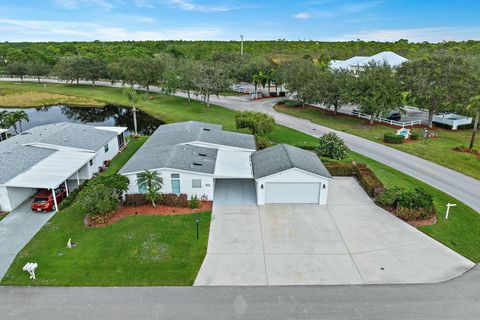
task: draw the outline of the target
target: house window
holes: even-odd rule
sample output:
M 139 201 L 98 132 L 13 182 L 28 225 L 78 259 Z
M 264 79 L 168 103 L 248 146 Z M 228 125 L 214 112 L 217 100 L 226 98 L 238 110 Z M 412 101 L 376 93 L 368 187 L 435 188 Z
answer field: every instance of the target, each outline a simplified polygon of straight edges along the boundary
M 192 188 L 201 188 L 202 182 L 201 184 L 201 179 L 193 179 L 192 182 Z
M 141 184 L 139 183 L 140 179 L 140 174 L 137 174 L 137 182 L 138 192 L 142 194 L 145 194 L 147 190 L 146 189 L 146 185 L 145 183 Z
M 181 193 L 180 182 L 180 175 L 178 174 L 171 174 L 171 181 L 172 193 L 179 194 Z
M 107 143 L 104 147 L 105 154 L 106 153 L 109 151 L 109 146 Z
M 89 161 L 89 165 L 92 166 L 93 166 L 93 159 L 90 159 Z

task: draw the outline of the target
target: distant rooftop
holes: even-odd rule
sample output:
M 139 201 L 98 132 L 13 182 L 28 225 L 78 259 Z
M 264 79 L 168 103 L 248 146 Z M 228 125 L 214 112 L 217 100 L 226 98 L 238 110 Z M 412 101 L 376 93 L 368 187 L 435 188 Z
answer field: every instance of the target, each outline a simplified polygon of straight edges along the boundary
M 346 60 L 332 60 L 330 63 L 330 67 L 333 69 L 346 69 L 350 70 L 355 67 L 364 67 L 371 63 L 375 63 L 380 64 L 385 63 L 393 67 L 398 66 L 407 61 L 407 59 L 393 52 L 389 51 L 384 51 L 370 57 L 360 56 L 356 56 Z

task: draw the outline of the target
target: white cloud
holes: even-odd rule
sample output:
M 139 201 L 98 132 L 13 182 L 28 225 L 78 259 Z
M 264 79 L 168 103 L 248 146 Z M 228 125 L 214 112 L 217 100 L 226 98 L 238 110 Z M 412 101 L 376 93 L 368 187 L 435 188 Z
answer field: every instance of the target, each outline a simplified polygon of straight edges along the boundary
M 183 28 L 162 29 L 162 31 L 152 30 L 136 30 L 125 27 L 88 22 L 53 21 L 45 20 L 28 20 L 6 19 L 0 19 L 0 41 L 74 41 L 72 40 L 85 41 L 99 40 L 108 41 L 133 40 L 168 40 L 172 39 L 195 40 L 218 39 L 224 36 L 222 29 L 210 26 L 203 26 Z
M 297 19 L 306 20 L 311 18 L 311 15 L 307 13 L 303 12 L 299 13 L 298 13 L 293 16 L 293 17 Z
M 195 2 L 191 0 L 169 0 L 168 2 L 169 6 L 174 7 L 172 8 L 177 8 L 188 11 L 207 12 L 223 12 L 232 10 L 236 9 L 234 7 L 230 7 L 218 5 L 204 5 L 198 4 Z
M 73 10 L 78 9 L 82 7 L 95 7 L 100 8 L 104 10 L 110 11 L 111 10 L 115 7 L 115 5 L 112 1 L 106 0 L 54 0 L 55 3 L 60 6 L 66 9 Z
M 421 42 L 425 41 L 434 42 L 451 41 L 480 40 L 480 27 L 476 26 L 471 27 L 441 27 L 423 28 L 401 29 L 368 30 L 365 30 L 350 34 L 345 34 L 334 40 L 342 40 L 346 41 L 359 39 L 367 41 L 396 41 L 400 39 L 407 39 L 412 42 Z

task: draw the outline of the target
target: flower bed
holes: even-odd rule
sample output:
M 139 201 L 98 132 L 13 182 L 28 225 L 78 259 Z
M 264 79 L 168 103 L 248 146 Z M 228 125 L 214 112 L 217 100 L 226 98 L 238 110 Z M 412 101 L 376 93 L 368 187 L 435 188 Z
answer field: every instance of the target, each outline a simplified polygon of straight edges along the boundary
M 87 216 L 84 221 L 84 224 L 88 227 L 97 227 L 109 225 L 126 217 L 134 215 L 173 215 L 190 214 L 202 212 L 207 212 L 212 210 L 212 201 L 200 202 L 199 208 L 192 209 L 187 207 L 181 207 L 161 205 L 154 207 L 152 205 L 148 204 L 136 206 L 122 206 L 115 210 L 103 216 L 93 217 Z

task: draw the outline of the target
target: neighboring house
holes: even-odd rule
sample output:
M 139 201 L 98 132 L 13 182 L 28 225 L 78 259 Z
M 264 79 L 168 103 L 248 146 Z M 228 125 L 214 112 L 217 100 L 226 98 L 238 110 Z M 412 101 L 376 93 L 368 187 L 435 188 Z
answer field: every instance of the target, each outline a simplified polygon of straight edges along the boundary
M 0 210 L 11 211 L 35 194 L 38 189 L 53 189 L 66 185 L 67 180 L 72 180 L 79 184 L 81 180 L 90 179 L 104 165 L 104 161 L 112 159 L 125 144 L 124 133 L 127 128 L 119 127 L 95 127 L 87 125 L 68 123 L 58 123 L 33 128 L 4 141 L 0 142 Z
M 451 130 L 457 130 L 459 126 L 467 126 L 472 124 L 473 118 L 460 115 L 453 113 L 447 113 L 443 114 L 433 115 L 433 123 L 436 124 L 443 124 L 448 126 L 451 127 Z
M 409 60 L 393 52 L 388 51 L 384 51 L 370 57 L 356 56 L 346 60 L 332 60 L 330 63 L 330 67 L 333 69 L 344 69 L 352 71 L 355 73 L 362 71 L 368 65 L 372 63 L 381 64 L 385 63 L 392 67 L 397 67 Z
M 125 165 L 119 172 L 130 179 L 129 194 L 146 193 L 138 184 L 138 176 L 145 170 L 158 171 L 163 179 L 162 193 L 186 194 L 190 199 L 192 196 L 215 201 L 215 188 L 219 180 L 251 180 L 253 189 L 257 185 L 257 203 L 261 205 L 268 203 L 326 203 L 329 182 L 331 177 L 317 156 L 311 152 L 286 145 L 279 145 L 260 151 L 256 151 L 254 135 L 223 131 L 222 126 L 199 122 L 191 121 L 160 126 L 149 139 Z M 237 190 L 232 188 L 232 192 L 242 192 Z

